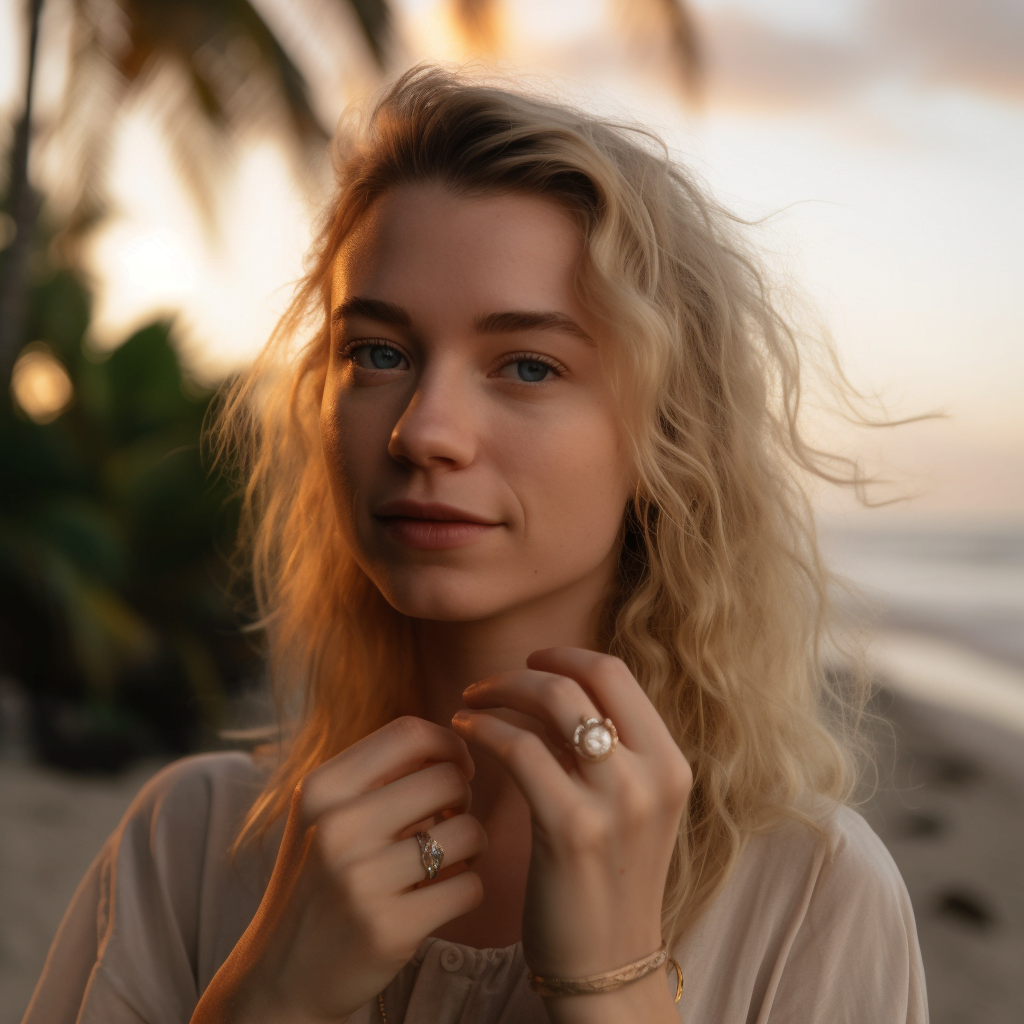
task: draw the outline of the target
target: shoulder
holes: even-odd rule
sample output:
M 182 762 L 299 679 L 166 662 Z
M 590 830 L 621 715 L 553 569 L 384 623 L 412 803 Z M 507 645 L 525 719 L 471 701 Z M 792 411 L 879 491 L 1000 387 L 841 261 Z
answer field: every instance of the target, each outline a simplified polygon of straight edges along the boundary
M 221 810 L 248 808 L 266 782 L 266 770 L 257 764 L 250 755 L 239 752 L 214 752 L 189 756 L 171 763 L 159 771 L 143 786 L 130 807 L 127 815 L 170 816 L 184 815 L 191 817 L 204 810 L 209 811 L 216 805 Z
M 891 854 L 863 816 L 849 806 L 837 805 L 813 815 L 810 823 L 788 822 L 766 840 L 773 857 L 791 859 L 808 865 L 816 904 L 824 900 L 851 906 L 872 902 L 880 907 L 886 905 L 901 911 L 910 904 L 904 883 Z
M 744 942 L 742 959 L 759 974 L 752 988 L 766 1018 L 770 1008 L 771 1020 L 915 1022 L 927 1021 L 923 971 L 912 906 L 902 876 L 887 849 L 862 816 L 847 806 L 830 806 L 808 816 L 808 821 L 790 819 L 750 838 L 725 889 L 731 943 Z
M 749 837 L 740 859 L 741 864 L 756 871 L 784 872 L 805 877 L 809 869 L 821 880 L 827 879 L 835 883 L 874 883 L 884 888 L 901 887 L 902 883 L 898 870 L 887 849 L 862 815 L 844 804 L 817 808 L 802 818 L 789 818 Z
M 878 957 L 889 958 L 887 969 L 920 975 L 920 957 L 914 913 L 906 886 L 890 853 L 862 816 L 850 808 L 841 807 L 834 810 L 822 824 L 825 829 L 825 841 L 820 866 L 807 901 L 806 913 L 796 945 L 815 947 L 819 957 L 830 950 L 836 960 L 844 956 L 871 966 L 874 971 L 882 970 Z
M 263 788 L 267 772 L 246 753 L 218 752 L 186 757 L 163 768 L 142 788 L 109 842 L 109 865 L 101 884 L 100 923 L 106 938 L 100 943 L 105 972 L 124 976 L 144 963 L 152 967 L 152 977 L 178 975 L 180 987 L 197 982 L 205 986 L 240 936 L 258 906 L 272 868 L 276 847 L 247 847 L 234 856 L 233 849 L 245 816 Z
M 818 809 L 805 820 L 789 819 L 749 838 L 737 866 L 736 881 L 746 891 L 771 883 L 777 899 L 794 912 L 801 906 L 809 921 L 823 917 L 860 916 L 866 928 L 871 920 L 914 925 L 907 889 L 892 856 L 865 819 L 854 809 L 841 805 Z
M 198 875 L 209 862 L 225 863 L 246 815 L 265 784 L 267 773 L 250 755 L 238 752 L 216 752 L 191 756 L 173 762 L 155 774 L 142 788 L 128 809 L 112 839 L 116 859 L 123 871 L 131 865 L 131 874 L 143 871 L 143 865 L 151 865 L 146 870 L 169 876 Z
M 894 944 L 913 951 L 917 942 L 913 911 L 906 886 L 888 850 L 863 817 L 848 806 L 819 807 L 804 820 L 789 818 L 749 837 L 730 876 L 709 910 L 716 929 L 728 924 L 731 933 L 756 910 L 761 924 L 761 934 L 777 951 L 806 944 L 818 951 L 874 947 L 881 949 Z
M 862 816 L 850 807 L 841 806 L 833 810 L 822 823 L 826 836 L 820 883 L 824 888 L 849 895 L 873 893 L 880 898 L 886 897 L 898 903 L 908 902 L 905 885 L 893 858 L 881 840 Z
M 828 1017 L 833 1021 L 927 1022 L 928 1016 L 924 976 L 913 909 L 905 884 L 888 850 L 864 818 L 850 807 L 836 807 L 817 822 L 821 833 L 804 839 L 804 843 L 813 842 L 816 850 L 798 911 L 791 920 L 785 949 L 777 964 L 781 972 L 773 998 L 773 1020 L 807 1019 L 811 1007 L 831 1007 Z
M 26 1022 L 79 1021 L 148 1021 L 154 1024 L 173 1024 L 190 1018 L 199 994 L 226 958 L 256 911 L 265 886 L 266 866 L 252 854 L 232 860 L 231 851 L 238 827 L 265 783 L 266 771 L 246 754 L 229 752 L 189 756 L 164 767 L 143 786 L 79 887 L 53 945 Z
M 151 777 L 140 791 L 136 801 L 158 801 L 176 792 L 201 790 L 228 792 L 236 790 L 248 790 L 255 786 L 262 786 L 266 776 L 266 770 L 257 763 L 250 754 L 236 751 L 222 751 L 197 754 L 185 757 L 168 764 Z
M 788 817 L 749 835 L 724 884 L 695 925 L 704 940 L 735 948 L 736 944 L 759 943 L 758 961 L 785 946 L 800 930 L 815 929 L 825 921 L 838 928 L 839 922 L 861 917 L 870 931 L 868 918 L 884 929 L 896 925 L 901 931 L 908 920 L 912 928 L 912 912 L 904 883 L 888 851 L 861 815 L 847 806 L 822 804 L 806 809 L 801 817 Z M 748 927 L 752 912 L 758 917 L 759 927 L 753 935 Z
M 862 816 L 850 808 L 819 803 L 798 818 L 787 818 L 749 836 L 723 887 L 673 950 L 687 978 L 684 1019 L 792 1021 L 856 1024 L 869 1020 L 878 1024 L 922 1024 L 927 1020 L 923 976 L 911 905 L 898 870 L 887 850 Z
M 787 829 L 785 844 L 792 850 L 800 846 L 811 863 L 802 893 L 790 922 L 784 961 L 786 966 L 776 997 L 776 1007 L 802 1007 L 811 993 L 823 1005 L 843 1006 L 858 1001 L 864 1007 L 875 1006 L 875 1020 L 927 1021 L 923 971 L 914 914 L 907 888 L 890 853 L 865 819 L 853 809 L 839 805 L 816 819 L 816 829 L 805 826 Z M 844 1011 L 836 1020 L 869 1019 Z

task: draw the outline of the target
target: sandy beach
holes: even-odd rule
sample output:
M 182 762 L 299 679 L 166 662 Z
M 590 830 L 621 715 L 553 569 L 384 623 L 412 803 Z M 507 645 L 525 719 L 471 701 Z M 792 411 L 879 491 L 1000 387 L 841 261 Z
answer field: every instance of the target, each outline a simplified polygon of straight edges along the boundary
M 933 1024 L 1020 1024 L 1024 1016 L 1024 872 L 1021 849 L 1024 838 L 1024 735 L 936 704 L 928 704 L 891 690 L 879 694 L 875 707 L 892 726 L 892 733 L 878 740 L 879 788 L 863 811 L 896 860 L 914 905 L 926 974 Z
M 59 922 L 81 878 L 141 786 L 161 765 L 144 762 L 118 778 L 90 778 L 64 774 L 23 760 L 0 761 L 0 1024 L 17 1024 L 24 1013 Z
M 917 915 L 934 1024 L 1018 1024 L 1024 1017 L 1024 879 L 1024 716 L 1014 717 L 1018 702 L 1024 709 L 1024 673 L 924 634 L 882 633 L 870 649 L 878 673 L 889 682 L 875 698 L 878 786 L 862 811 L 889 848 L 906 881 Z M 73 778 L 17 759 L 0 764 L 0 1024 L 18 1024 L 63 911 L 82 874 L 141 785 L 160 765 L 146 763 L 117 778 Z M 946 686 L 943 674 L 950 666 L 974 685 Z M 929 673 L 937 682 L 928 690 Z

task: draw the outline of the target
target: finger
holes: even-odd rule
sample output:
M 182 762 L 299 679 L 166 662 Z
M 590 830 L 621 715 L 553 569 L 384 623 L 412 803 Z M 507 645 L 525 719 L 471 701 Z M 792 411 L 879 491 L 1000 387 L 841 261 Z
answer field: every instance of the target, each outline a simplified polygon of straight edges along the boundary
M 565 675 L 528 669 L 517 671 L 500 673 L 472 685 L 462 694 L 466 703 L 472 709 L 507 708 L 540 720 L 560 747 L 570 742 L 582 718 L 603 718 L 591 698 L 575 680 Z
M 609 717 L 615 725 L 621 741 L 629 748 L 639 753 L 646 753 L 669 744 L 675 749 L 675 743 L 660 716 L 625 664 L 618 658 L 579 648 L 557 647 L 534 652 L 527 660 L 528 668 L 568 676 L 584 687 L 602 711 L 599 717 Z
M 443 849 L 442 871 L 477 856 L 487 848 L 487 836 L 480 822 L 470 814 L 460 814 L 429 828 L 429 834 Z M 386 878 L 388 890 L 394 892 L 406 890 L 428 878 L 427 873 L 422 861 L 420 846 L 416 838 L 408 838 L 385 847 L 374 860 L 382 878 Z
M 447 922 L 472 910 L 482 902 L 484 894 L 482 882 L 477 872 L 469 870 L 434 884 L 415 889 L 398 897 L 394 917 L 401 925 L 404 932 L 424 936 L 430 935 Z
M 536 818 L 547 825 L 553 824 L 564 810 L 580 799 L 580 790 L 540 737 L 533 732 L 516 726 L 487 711 L 459 711 L 453 718 L 453 727 L 469 742 L 474 743 L 490 753 L 502 763 L 522 792 Z
M 346 862 L 385 842 L 393 841 L 411 825 L 449 809 L 464 812 L 470 807 L 471 793 L 469 785 L 459 770 L 449 762 L 443 762 L 420 770 L 352 800 L 341 807 L 324 813 L 318 820 L 317 828 L 323 848 L 327 851 L 342 851 Z
M 305 821 L 312 823 L 329 808 L 336 807 L 359 795 L 386 785 L 421 768 L 428 762 L 449 762 L 456 765 L 468 781 L 476 771 L 464 741 L 450 730 L 416 717 L 406 716 L 394 720 L 315 769 L 302 780 L 297 794 Z

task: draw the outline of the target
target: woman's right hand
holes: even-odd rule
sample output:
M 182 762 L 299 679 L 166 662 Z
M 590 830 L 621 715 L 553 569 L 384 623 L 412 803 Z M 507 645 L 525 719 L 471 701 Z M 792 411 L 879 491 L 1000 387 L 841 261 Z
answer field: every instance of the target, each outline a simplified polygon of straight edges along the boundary
M 192 1018 L 192 1024 L 292 1024 L 341 1022 L 378 994 L 412 956 L 421 940 L 445 923 L 476 907 L 484 896 L 479 876 L 463 863 L 484 850 L 487 841 L 481 824 L 468 813 L 473 766 L 466 743 L 452 731 L 417 718 L 406 717 L 393 721 L 309 773 L 295 791 L 273 875 L 254 919 L 203 995 Z M 445 863 L 434 882 L 426 885 L 418 842 L 410 837 L 417 827 L 429 830 L 445 851 Z M 435 826 L 434 815 L 446 817 Z

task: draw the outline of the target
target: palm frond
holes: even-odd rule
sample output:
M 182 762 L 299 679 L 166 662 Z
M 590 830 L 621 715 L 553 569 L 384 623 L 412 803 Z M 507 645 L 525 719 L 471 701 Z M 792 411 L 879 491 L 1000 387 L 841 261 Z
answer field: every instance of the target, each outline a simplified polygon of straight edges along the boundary
M 496 0 L 452 0 L 452 11 L 456 26 L 462 34 L 467 45 L 472 49 L 487 53 L 494 52 L 500 48 L 498 25 L 498 5 Z
M 670 72 L 689 95 L 697 96 L 701 79 L 701 56 L 696 26 L 690 9 L 684 0 L 619 0 L 617 4 L 622 21 L 632 38 L 630 48 L 635 56 L 643 60 L 652 54 L 658 64 L 667 64 Z M 453 19 L 468 48 L 485 53 L 494 53 L 502 49 L 499 12 L 501 0 L 450 0 Z
M 61 120 L 55 130 L 68 165 L 76 169 L 75 179 L 66 183 L 71 213 L 68 236 L 93 224 L 102 213 L 102 172 L 109 156 L 111 129 L 119 112 L 137 100 L 147 103 L 159 120 L 177 166 L 207 224 L 213 224 L 215 186 L 227 164 L 233 140 L 255 128 L 290 138 L 299 154 L 322 154 L 329 132 L 314 110 L 305 76 L 252 2 L 243 0 L 72 0 L 75 24 L 69 83 Z M 377 69 L 385 67 L 391 20 L 387 0 L 330 0 L 353 15 Z
M 666 66 L 670 74 L 691 98 L 699 97 L 702 75 L 702 56 L 697 27 L 690 7 L 682 0 L 619 0 L 618 6 L 622 20 L 634 37 L 632 47 L 636 56 L 643 58 L 650 54 L 656 62 Z
M 364 41 L 374 58 L 380 71 L 386 70 L 387 62 L 387 49 L 390 39 L 392 26 L 391 21 L 391 12 L 386 0 L 333 0 L 350 9 L 355 15 L 362 30 Z
M 669 32 L 670 46 L 687 88 L 694 93 L 698 92 L 701 80 L 702 58 L 698 32 L 690 9 L 679 0 L 652 0 L 660 3 L 665 9 L 665 18 Z

